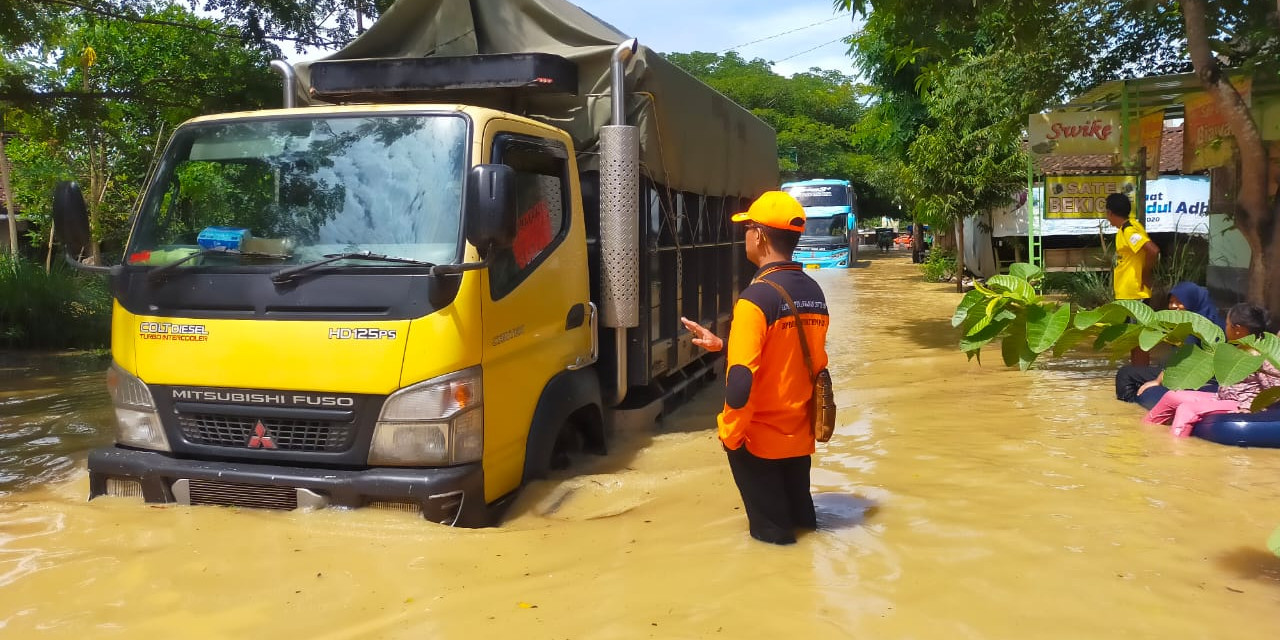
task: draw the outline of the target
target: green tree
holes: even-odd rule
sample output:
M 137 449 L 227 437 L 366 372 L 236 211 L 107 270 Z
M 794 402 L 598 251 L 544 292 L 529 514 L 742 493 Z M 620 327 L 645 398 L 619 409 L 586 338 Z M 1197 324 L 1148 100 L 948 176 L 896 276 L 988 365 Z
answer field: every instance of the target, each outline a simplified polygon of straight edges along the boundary
M 93 16 L 68 18 L 67 29 L 52 57 L 30 48 L 17 60 L 31 70 L 35 92 L 25 106 L 8 108 L 5 121 L 17 133 L 9 146 L 14 163 L 14 194 L 36 237 L 47 239 L 51 221 L 50 198 L 54 181 L 75 177 L 84 189 L 95 237 L 118 245 L 124 237 L 126 224 L 160 144 L 177 123 L 204 113 L 261 107 L 278 102 L 279 80 L 270 73 L 267 63 L 275 51 L 249 48 L 216 32 L 228 28 L 172 6 L 148 15 L 148 22 L 101 20 Z
M 1211 7 L 1203 0 L 1181 0 L 1188 48 L 1195 72 L 1204 90 L 1213 97 L 1219 109 L 1225 116 L 1235 141 L 1239 159 L 1239 187 L 1233 221 L 1251 248 L 1248 289 L 1248 298 L 1273 310 L 1280 309 L 1280 196 L 1268 193 L 1268 154 L 1253 115 L 1234 86 L 1227 79 L 1226 69 L 1232 67 L 1250 69 L 1267 63 L 1275 70 L 1276 50 L 1280 45 L 1280 0 L 1276 4 L 1275 14 L 1261 2 L 1217 2 Z
M 761 59 L 746 61 L 734 51 L 724 54 L 694 52 L 666 54 L 668 60 L 737 102 L 771 125 L 777 132 L 780 171 L 784 179 L 841 178 L 853 181 L 863 211 L 889 211 L 892 207 L 873 186 L 872 177 L 877 165 L 873 157 L 859 149 L 853 137 L 853 129 L 866 111 L 859 101 L 865 90 L 850 77 L 835 71 L 815 69 L 786 78 L 774 73 L 769 62 Z
M 1012 0 L 942 3 L 925 0 L 835 0 L 834 6 L 866 15 L 866 29 L 851 38 L 853 55 L 875 89 L 879 104 L 872 113 L 882 136 L 893 144 L 887 148 L 913 171 L 910 147 L 927 128 L 936 125 L 937 114 L 928 106 L 927 96 L 940 91 L 951 70 L 965 65 L 970 58 L 1012 54 L 1023 60 L 1039 60 L 1041 73 L 1000 89 L 1005 92 L 1030 92 L 1045 98 L 1038 105 L 1033 101 L 1021 118 L 1104 79 L 1195 70 L 1203 86 L 1225 113 L 1239 152 L 1239 186 L 1235 223 L 1252 249 L 1248 297 L 1273 309 L 1280 307 L 1280 200 L 1267 192 L 1267 155 L 1256 122 L 1235 88 L 1226 79 L 1226 69 L 1274 69 L 1280 41 L 1280 4 L 1253 0 L 1180 0 L 1174 3 L 1151 0 L 1060 0 L 1031 3 Z

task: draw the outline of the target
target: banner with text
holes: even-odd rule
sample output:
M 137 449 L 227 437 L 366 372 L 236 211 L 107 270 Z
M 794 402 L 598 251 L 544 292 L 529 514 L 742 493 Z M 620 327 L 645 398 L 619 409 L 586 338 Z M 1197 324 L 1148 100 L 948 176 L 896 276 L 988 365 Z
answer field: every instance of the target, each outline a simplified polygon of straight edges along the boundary
M 1106 216 L 1105 201 L 1108 195 L 1119 193 L 1129 196 L 1131 203 L 1137 192 L 1137 176 L 1127 175 L 1085 175 L 1083 176 L 1047 176 L 1046 181 L 1048 190 L 1046 218 L 1100 219 Z
M 1185 112 L 1183 173 L 1190 173 L 1225 165 L 1231 161 L 1235 152 L 1235 142 L 1229 126 L 1214 97 L 1204 92 L 1186 95 L 1184 104 Z M 1247 106 L 1251 100 L 1251 78 L 1232 78 L 1231 82 Z
M 1146 178 L 1154 180 L 1160 176 L 1160 164 L 1164 127 L 1164 111 L 1160 110 L 1142 117 L 1137 121 L 1136 126 L 1129 127 L 1128 134 L 1130 152 L 1136 161 L 1138 149 L 1145 148 L 1146 152 L 1145 156 L 1147 169 Z
M 1031 115 L 1028 124 L 1028 144 L 1032 153 L 1040 155 L 1079 155 L 1116 154 L 1120 151 L 1121 121 L 1119 111 L 1093 111 L 1089 112 L 1053 112 Z
M 1207 214 L 1210 186 L 1208 176 L 1167 176 L 1146 183 L 1145 227 L 1149 233 L 1164 233 L 1173 232 L 1205 236 L 1209 231 L 1209 219 Z M 1043 236 L 1095 235 L 1099 233 L 1112 234 L 1116 231 L 1106 220 L 1073 218 L 1065 219 L 1040 219 L 1037 228 Z M 1020 194 L 1006 207 L 992 211 L 992 237 L 1025 236 L 1027 232 L 1025 194 Z M 1041 189 L 1036 187 L 1033 197 L 1033 211 L 1041 212 Z

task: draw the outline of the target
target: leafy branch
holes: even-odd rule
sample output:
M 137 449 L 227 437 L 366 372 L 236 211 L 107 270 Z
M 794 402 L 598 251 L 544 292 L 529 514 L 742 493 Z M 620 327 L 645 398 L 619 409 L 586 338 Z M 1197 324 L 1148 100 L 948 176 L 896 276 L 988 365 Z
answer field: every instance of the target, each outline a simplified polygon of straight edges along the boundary
M 1004 363 L 1025 371 L 1040 357 L 1058 356 L 1083 343 L 1090 342 L 1095 351 L 1107 351 L 1112 359 L 1120 358 L 1136 347 L 1149 350 L 1164 342 L 1178 347 L 1165 367 L 1163 384 L 1172 389 L 1195 389 L 1215 378 L 1223 386 L 1238 383 L 1261 368 L 1266 361 L 1280 368 L 1280 337 L 1269 333 L 1260 338 L 1251 335 L 1234 342 L 1228 341 L 1221 328 L 1203 316 L 1186 310 L 1155 310 L 1136 300 L 1117 300 L 1093 309 L 1082 309 L 1047 299 L 1037 293 L 1035 287 L 1044 277 L 1043 270 L 1028 263 L 1014 263 L 1009 274 L 995 275 L 963 297 L 953 316 L 951 324 L 964 332 L 958 346 L 968 357 L 981 359 L 982 348 L 998 338 Z M 1280 401 L 1280 387 L 1265 390 L 1252 404 L 1255 411 Z M 1190 336 L 1198 337 L 1198 343 L 1187 343 Z

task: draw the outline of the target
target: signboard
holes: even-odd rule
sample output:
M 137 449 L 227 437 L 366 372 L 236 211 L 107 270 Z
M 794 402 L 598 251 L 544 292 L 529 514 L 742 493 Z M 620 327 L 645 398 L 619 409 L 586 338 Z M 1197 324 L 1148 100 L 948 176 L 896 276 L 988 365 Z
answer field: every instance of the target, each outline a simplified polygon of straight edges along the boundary
M 1119 111 L 1074 112 L 1053 112 L 1031 115 L 1028 124 L 1028 143 L 1031 153 L 1041 155 L 1082 155 L 1115 154 L 1120 150 L 1121 121 Z
M 1134 127 L 1130 127 L 1128 132 L 1131 152 L 1136 161 L 1138 148 L 1146 148 L 1147 178 L 1153 180 L 1158 178 L 1160 173 L 1160 159 L 1164 128 L 1164 112 L 1162 110 L 1147 115 L 1140 118 Z
M 1148 233 L 1159 232 L 1180 232 L 1204 235 L 1208 233 L 1209 227 L 1208 211 L 1209 205 L 1209 179 L 1203 176 L 1189 177 L 1171 177 L 1147 182 L 1147 188 L 1144 225 Z
M 1211 230 L 1207 213 L 1211 181 L 1205 176 L 1168 176 L 1146 183 L 1145 227 L 1149 233 L 1176 232 L 1204 236 Z M 1040 220 L 1038 228 L 1043 236 L 1051 236 L 1113 234 L 1116 230 L 1106 220 L 1070 218 Z M 991 211 L 992 237 L 1027 236 L 1025 196 L 1020 193 L 1007 207 Z M 1038 186 L 1033 193 L 1033 211 L 1042 212 L 1041 190 Z
M 1184 150 L 1183 173 L 1191 173 L 1225 165 L 1233 158 L 1235 151 L 1234 138 L 1223 114 L 1212 96 L 1202 91 L 1185 97 Z M 1251 89 L 1251 78 L 1230 80 L 1248 106 L 1250 101 Z
M 1127 175 L 1087 175 L 1083 176 L 1047 176 L 1046 181 L 1048 191 L 1045 218 L 1052 219 L 1074 218 L 1079 219 L 1100 219 L 1106 216 L 1105 200 L 1110 194 L 1121 193 L 1127 195 L 1132 201 L 1137 191 L 1137 176 Z

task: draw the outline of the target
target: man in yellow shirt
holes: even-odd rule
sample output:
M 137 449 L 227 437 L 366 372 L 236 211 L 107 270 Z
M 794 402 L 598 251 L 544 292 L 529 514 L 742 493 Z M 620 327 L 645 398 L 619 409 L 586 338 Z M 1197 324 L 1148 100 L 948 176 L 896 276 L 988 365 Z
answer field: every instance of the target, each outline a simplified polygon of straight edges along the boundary
M 1154 268 L 1159 255 L 1159 249 L 1149 237 L 1140 223 L 1129 215 L 1132 209 L 1129 198 L 1123 194 L 1115 193 L 1106 198 L 1107 220 L 1118 229 L 1116 240 L 1117 263 L 1113 272 L 1113 289 L 1116 300 L 1148 300 L 1151 296 Z M 1131 350 L 1131 364 L 1143 366 L 1150 364 L 1150 354 L 1138 348 Z

